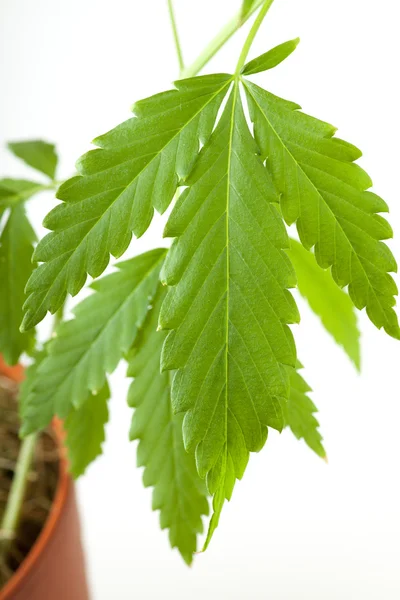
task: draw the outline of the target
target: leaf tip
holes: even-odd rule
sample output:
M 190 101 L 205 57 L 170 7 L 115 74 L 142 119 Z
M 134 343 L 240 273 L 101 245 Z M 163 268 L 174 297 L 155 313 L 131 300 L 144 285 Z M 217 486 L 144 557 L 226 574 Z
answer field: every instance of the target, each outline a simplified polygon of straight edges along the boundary
M 30 329 L 31 329 L 29 313 L 26 313 L 23 318 L 23 320 L 19 328 L 20 333 L 25 333 Z
M 353 357 L 352 361 L 357 373 L 360 374 L 362 369 L 361 366 L 361 358 L 359 354 L 357 356 Z
M 98 147 L 101 147 L 101 141 L 103 136 L 101 135 L 99 136 L 97 136 L 91 140 L 91 145 Z

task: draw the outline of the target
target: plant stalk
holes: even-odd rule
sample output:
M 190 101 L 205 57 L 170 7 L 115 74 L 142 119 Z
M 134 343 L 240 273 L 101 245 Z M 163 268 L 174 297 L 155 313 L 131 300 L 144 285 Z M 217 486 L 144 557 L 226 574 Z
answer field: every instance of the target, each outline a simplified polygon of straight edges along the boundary
M 40 434 L 34 433 L 25 438 L 22 442 L 17 461 L 14 475 L 9 494 L 6 507 L 0 527 L 0 562 L 5 559 L 9 549 L 10 544 L 13 540 L 16 534 L 19 524 L 28 481 L 29 472 L 31 468 L 37 442 Z M 64 302 L 55 314 L 52 329 L 53 335 L 57 327 L 63 319 L 64 315 L 65 304 Z
M 249 12 L 244 16 L 242 15 L 242 11 L 240 11 L 223 27 L 217 35 L 208 45 L 196 60 L 192 64 L 181 71 L 181 78 L 188 78 L 196 76 L 234 34 L 257 10 L 264 2 L 264 0 L 257 0 Z
M 180 42 L 175 15 L 173 4 L 173 0 L 168 0 L 168 7 L 171 25 L 178 59 L 180 74 L 184 69 L 184 63 L 181 45 Z
M 0 528 L 0 559 L 4 559 L 7 554 L 10 545 L 17 531 L 20 519 L 22 506 L 24 500 L 28 479 L 29 472 L 32 464 L 38 435 L 35 432 L 23 440 L 19 454 L 13 479 L 5 511 Z
M 244 65 L 246 60 L 252 44 L 261 25 L 267 13 L 272 5 L 274 0 L 263 0 L 263 4 L 260 11 L 255 20 L 246 40 L 239 58 L 235 72 L 235 77 L 239 77 L 241 71 Z

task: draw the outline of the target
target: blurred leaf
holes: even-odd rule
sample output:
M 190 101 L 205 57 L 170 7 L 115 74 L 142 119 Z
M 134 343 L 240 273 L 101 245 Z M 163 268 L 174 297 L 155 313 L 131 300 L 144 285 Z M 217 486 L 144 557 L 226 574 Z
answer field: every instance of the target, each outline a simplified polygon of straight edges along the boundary
M 241 9 L 240 18 L 240 22 L 243 23 L 246 19 L 246 18 L 249 13 L 253 8 L 257 1 L 258 0 L 243 0 Z
M 29 366 L 25 368 L 24 373 L 25 376 L 19 388 L 19 394 L 18 398 L 19 412 L 22 418 L 24 407 L 25 402 L 29 395 L 36 376 L 37 370 L 39 366 L 46 356 L 47 352 L 46 347 L 42 348 L 44 349 L 34 351 L 33 356 L 34 361 Z
M 48 188 L 39 183 L 26 180 L 5 178 L 0 180 L 0 207 L 10 207 L 27 200 L 37 193 Z
M 332 278 L 330 270 L 323 270 L 316 261 L 314 254 L 304 249 L 302 245 L 295 240 L 291 239 L 291 247 L 288 253 L 296 271 L 298 282 L 298 287 L 301 294 L 308 302 L 311 308 L 320 318 L 325 328 L 343 348 L 356 367 L 360 370 L 360 333 L 358 329 L 354 305 L 346 292 L 339 288 Z
M 16 156 L 22 160 L 28 165 L 48 176 L 49 178 L 54 179 L 56 171 L 58 159 L 57 155 L 55 151 L 55 146 L 46 142 L 37 140 L 39 141 L 33 141 L 11 142 L 8 145 L 9 150 Z
M 109 416 L 108 407 L 108 401 L 110 397 L 110 392 L 107 381 L 103 388 L 96 394 L 89 393 L 87 399 L 78 409 L 73 408 L 64 423 L 64 427 L 66 434 L 65 444 L 68 451 L 69 469 L 74 478 L 77 478 L 84 473 L 87 468 L 102 452 L 102 445 L 105 440 L 105 425 L 108 421 Z
M 0 238 L 0 282 L 1 286 L 0 301 L 0 351 L 8 364 L 16 364 L 24 351 L 28 351 L 33 347 L 35 334 L 34 330 L 23 333 L 19 332 L 23 314 L 22 309 L 25 299 L 24 291 L 27 281 L 35 266 L 32 262 L 33 246 L 36 237 L 27 217 L 23 204 L 17 204 L 11 209 Z

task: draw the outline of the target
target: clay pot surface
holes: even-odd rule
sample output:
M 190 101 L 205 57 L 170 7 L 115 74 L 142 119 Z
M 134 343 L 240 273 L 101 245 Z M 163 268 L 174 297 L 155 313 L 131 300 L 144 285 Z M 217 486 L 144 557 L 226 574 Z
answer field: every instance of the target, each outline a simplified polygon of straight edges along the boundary
M 89 595 L 85 571 L 84 556 L 81 542 L 79 517 L 77 507 L 74 486 L 67 470 L 67 464 L 65 454 L 62 449 L 62 431 L 61 424 L 57 422 L 53 424 L 60 443 L 60 468 L 58 484 L 52 508 L 47 520 L 37 540 L 27 557 L 12 577 L 0 592 L 0 600 L 89 600 Z M 11 368 L 6 366 L 0 356 L 0 374 L 19 382 L 23 379 L 23 369 L 19 366 Z

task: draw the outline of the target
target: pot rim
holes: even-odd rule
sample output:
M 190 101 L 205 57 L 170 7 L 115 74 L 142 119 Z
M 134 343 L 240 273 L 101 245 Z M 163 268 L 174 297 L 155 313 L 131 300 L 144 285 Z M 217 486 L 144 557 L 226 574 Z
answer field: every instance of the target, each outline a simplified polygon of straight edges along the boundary
M 58 481 L 56 491 L 50 512 L 40 534 L 25 559 L 11 578 L 7 583 L 0 591 L 0 600 L 10 600 L 29 574 L 34 568 L 39 560 L 52 537 L 64 508 L 69 492 L 71 485 L 71 479 L 68 473 L 66 455 L 62 448 L 63 432 L 60 420 L 54 420 L 52 426 L 55 432 L 58 443 L 60 456 Z M 23 368 L 20 364 L 15 367 L 7 367 L 0 355 L 0 374 L 13 380 L 19 384 L 23 378 Z

